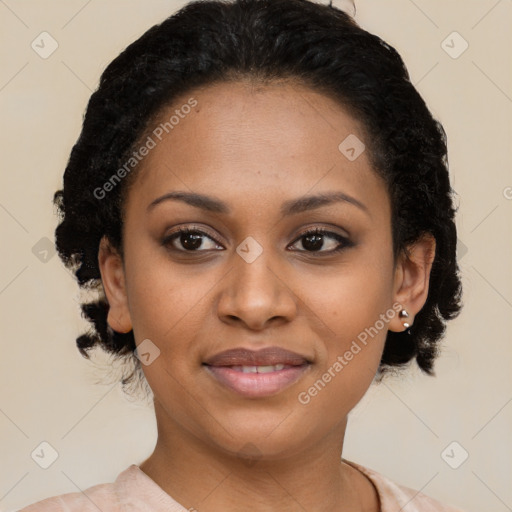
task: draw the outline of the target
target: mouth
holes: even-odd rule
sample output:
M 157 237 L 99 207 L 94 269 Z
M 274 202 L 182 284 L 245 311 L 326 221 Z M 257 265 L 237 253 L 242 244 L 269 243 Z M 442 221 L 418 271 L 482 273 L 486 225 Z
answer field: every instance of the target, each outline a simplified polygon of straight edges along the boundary
M 210 358 L 203 364 L 209 375 L 222 385 L 242 396 L 249 398 L 257 398 L 275 395 L 294 384 L 308 371 L 312 361 L 304 356 L 278 347 L 269 347 L 258 351 L 254 351 L 242 348 L 233 349 L 219 353 Z

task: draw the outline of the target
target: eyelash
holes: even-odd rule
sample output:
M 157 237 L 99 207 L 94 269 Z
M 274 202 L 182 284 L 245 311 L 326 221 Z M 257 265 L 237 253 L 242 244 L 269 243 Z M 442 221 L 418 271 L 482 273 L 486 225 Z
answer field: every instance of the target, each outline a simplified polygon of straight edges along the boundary
M 341 244 L 334 249 L 327 251 L 314 251 L 300 250 L 297 252 L 313 254 L 334 254 L 342 251 L 354 245 L 349 239 L 339 234 L 327 230 L 323 228 L 315 228 L 302 233 L 293 241 L 291 245 L 294 245 L 303 238 L 313 235 L 322 236 L 335 239 Z M 190 234 L 203 235 L 210 239 L 217 244 L 222 245 L 215 238 L 202 230 L 194 227 L 189 227 L 185 228 L 181 228 L 163 239 L 162 245 L 173 251 L 188 253 L 193 253 L 208 252 L 204 250 L 189 251 L 181 249 L 177 249 L 172 246 L 172 242 L 183 234 Z

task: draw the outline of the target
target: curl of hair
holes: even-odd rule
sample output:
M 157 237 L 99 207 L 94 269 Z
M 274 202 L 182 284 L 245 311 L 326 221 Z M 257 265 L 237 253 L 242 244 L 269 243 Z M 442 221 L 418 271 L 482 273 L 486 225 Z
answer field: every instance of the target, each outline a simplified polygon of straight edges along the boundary
M 445 131 L 434 118 L 412 84 L 402 59 L 390 45 L 359 27 L 350 16 L 330 5 L 323 5 L 304 0 L 203 0 L 191 2 L 161 23 L 152 27 L 111 62 L 101 76 L 99 85 L 88 102 L 81 133 L 71 152 L 64 174 L 63 188 L 55 193 L 54 199 L 61 221 L 56 230 L 56 246 L 61 259 L 75 274 L 80 287 L 101 285 L 98 257 L 99 240 L 105 235 L 122 256 L 123 236 L 123 203 L 136 174 L 136 168 L 104 198 L 98 198 L 94 191 L 103 186 L 127 160 L 153 126 L 160 111 L 193 88 L 221 82 L 247 80 L 261 85 L 282 79 L 305 85 L 336 100 L 361 122 L 366 134 L 367 146 L 375 171 L 384 179 L 391 199 L 394 258 L 426 233 L 435 236 L 436 248 L 426 304 L 416 316 L 410 332 L 388 332 L 379 372 L 404 365 L 413 359 L 425 373 L 433 374 L 433 362 L 438 353 L 438 343 L 445 331 L 445 322 L 457 315 L 461 307 L 461 285 L 456 257 L 455 212 L 449 180 Z M 77 347 L 85 358 L 95 345 L 119 357 L 131 358 L 136 370 L 142 370 L 134 355 L 135 343 L 133 332 L 125 334 L 113 331 L 107 324 L 108 302 L 101 291 L 99 300 L 82 305 L 83 316 L 93 325 L 93 330 L 77 338 Z M 122 383 L 129 381 L 136 373 L 132 372 Z

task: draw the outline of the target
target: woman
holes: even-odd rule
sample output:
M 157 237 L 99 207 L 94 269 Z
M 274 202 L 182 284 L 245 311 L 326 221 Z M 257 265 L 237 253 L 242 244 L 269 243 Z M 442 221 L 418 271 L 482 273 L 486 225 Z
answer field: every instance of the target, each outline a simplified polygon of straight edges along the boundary
M 410 82 L 403 61 L 391 46 L 360 28 L 350 16 L 334 7 L 300 0 L 195 1 L 144 34 L 109 65 L 89 103 L 80 136 L 71 153 L 61 190 L 54 196 L 62 218 L 55 235 L 59 254 L 83 286 L 98 286 L 99 300 L 82 307 L 95 330 L 76 339 L 83 356 L 96 345 L 135 364 L 123 384 L 146 378 L 153 394 L 158 430 L 156 449 L 146 460 L 123 471 L 115 481 L 25 507 L 24 512 L 66 510 L 266 511 L 369 512 L 457 511 L 418 492 L 399 485 L 372 470 L 341 458 L 348 415 L 375 379 L 413 360 L 430 375 L 446 322 L 460 312 L 461 287 L 456 260 L 456 233 L 444 132 Z

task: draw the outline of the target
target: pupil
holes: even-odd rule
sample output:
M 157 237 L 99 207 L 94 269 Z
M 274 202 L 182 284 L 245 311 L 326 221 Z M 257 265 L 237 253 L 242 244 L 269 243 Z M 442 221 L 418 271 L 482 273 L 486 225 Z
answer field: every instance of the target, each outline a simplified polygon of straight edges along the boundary
M 192 250 L 198 249 L 201 245 L 202 241 L 202 235 L 198 234 L 184 233 L 186 234 L 182 234 L 181 239 L 182 246 L 187 249 Z M 192 240 L 192 242 L 189 241 Z
M 305 237 L 305 242 L 303 242 L 303 244 L 304 248 L 309 250 L 314 251 L 321 249 L 323 244 L 323 235 L 309 235 Z

